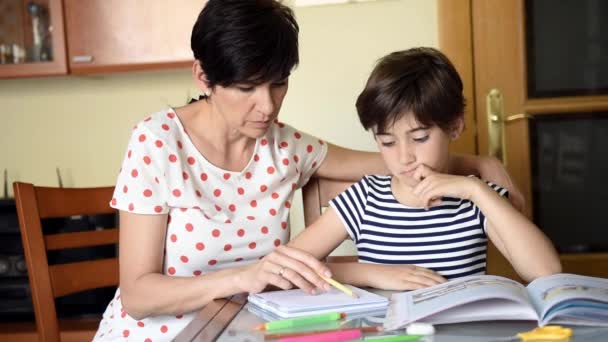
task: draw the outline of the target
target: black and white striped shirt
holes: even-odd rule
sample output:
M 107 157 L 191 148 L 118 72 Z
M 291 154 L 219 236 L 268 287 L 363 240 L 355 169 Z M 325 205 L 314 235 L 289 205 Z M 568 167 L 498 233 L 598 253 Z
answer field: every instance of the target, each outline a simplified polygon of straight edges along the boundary
M 391 176 L 365 176 L 363 179 L 332 200 L 330 204 L 336 211 L 351 238 L 356 244 L 360 262 L 387 264 L 412 264 L 431 269 L 448 279 L 452 279 L 470 275 L 484 274 L 486 266 L 486 220 L 484 215 L 472 201 L 455 198 L 443 197 L 440 205 L 428 209 L 409 207 L 397 202 L 391 190 Z M 508 196 L 507 190 L 488 182 L 489 186 L 502 196 Z

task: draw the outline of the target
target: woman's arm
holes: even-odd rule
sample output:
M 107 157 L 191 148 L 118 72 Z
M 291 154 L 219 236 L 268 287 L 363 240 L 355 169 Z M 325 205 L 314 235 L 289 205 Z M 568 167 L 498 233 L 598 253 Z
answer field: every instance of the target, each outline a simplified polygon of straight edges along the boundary
M 315 287 L 328 286 L 316 273 L 330 272 L 328 268 L 313 257 L 297 250 L 283 246 L 278 248 L 260 261 L 250 265 L 217 271 L 194 277 L 176 277 L 163 275 L 162 268 L 166 229 L 167 215 L 141 215 L 120 211 L 120 236 L 119 253 L 121 298 L 125 309 L 130 316 L 136 319 L 154 315 L 175 315 L 198 310 L 213 299 L 226 297 L 238 293 L 246 292 L 255 293 L 262 291 L 267 285 L 272 285 L 285 289 L 291 288 L 293 284 L 310 293 Z M 278 272 L 284 267 L 286 271 L 279 277 Z
M 328 143 L 328 149 L 326 157 L 315 173 L 315 177 L 355 182 L 361 179 L 364 175 L 375 174 L 387 174 L 389 173 L 380 154 L 376 152 L 368 152 L 349 149 Z
M 477 175 L 482 179 L 499 185 L 509 190 L 509 199 L 512 204 L 518 211 L 523 212 L 525 208 L 525 199 L 522 193 L 513 182 L 504 166 L 498 159 L 491 157 L 487 157 L 468 155 L 450 155 L 449 174 L 468 176 L 469 175 Z
M 380 154 L 376 152 L 368 152 L 349 149 L 328 143 L 328 151 L 324 161 L 315 173 L 315 177 L 357 182 L 365 175 L 378 174 L 388 174 L 389 172 Z M 448 168 L 450 174 L 461 175 L 478 175 L 483 179 L 501 185 L 509 190 L 511 203 L 522 213 L 525 206 L 525 200 L 521 192 L 513 182 L 501 162 L 495 158 L 470 155 L 451 155 Z

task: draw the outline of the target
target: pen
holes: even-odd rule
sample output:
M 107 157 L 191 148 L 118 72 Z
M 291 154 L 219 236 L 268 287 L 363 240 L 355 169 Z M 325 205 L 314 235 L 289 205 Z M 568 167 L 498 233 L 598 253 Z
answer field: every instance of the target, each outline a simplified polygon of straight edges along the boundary
M 337 289 L 354 298 L 359 298 L 359 296 L 350 289 L 333 279 L 322 275 L 318 275 L 331 285 L 335 287 Z
M 255 328 L 257 330 L 273 330 L 290 328 L 305 325 L 321 323 L 325 322 L 332 321 L 340 320 L 346 317 L 346 313 L 327 313 L 323 314 L 308 316 L 298 317 L 289 319 L 279 320 L 268 322 L 260 325 Z
M 359 329 L 350 329 L 334 332 L 330 332 L 306 335 L 293 337 L 289 337 L 283 338 L 278 340 L 278 342 L 332 342 L 349 341 L 360 338 L 363 335 Z
M 317 330 L 309 331 L 303 331 L 280 333 L 268 334 L 264 335 L 264 340 L 273 340 L 291 337 L 301 336 L 314 334 L 334 332 L 349 330 L 356 329 L 354 328 L 342 328 L 338 329 Z M 373 326 L 369 327 L 364 327 L 356 328 L 362 333 L 373 333 L 383 331 L 383 328 L 380 326 Z

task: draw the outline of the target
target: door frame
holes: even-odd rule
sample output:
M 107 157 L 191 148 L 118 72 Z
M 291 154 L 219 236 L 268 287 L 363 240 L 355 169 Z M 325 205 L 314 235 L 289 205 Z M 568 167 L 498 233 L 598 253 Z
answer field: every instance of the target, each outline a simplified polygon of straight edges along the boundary
M 464 114 L 466 130 L 459 138 L 451 143 L 450 151 L 454 153 L 475 154 L 479 152 L 477 140 L 477 130 L 474 100 L 474 83 L 472 30 L 471 23 L 471 5 L 470 0 L 437 0 L 438 44 L 440 50 L 448 56 L 458 71 L 463 82 L 463 93 L 467 103 Z

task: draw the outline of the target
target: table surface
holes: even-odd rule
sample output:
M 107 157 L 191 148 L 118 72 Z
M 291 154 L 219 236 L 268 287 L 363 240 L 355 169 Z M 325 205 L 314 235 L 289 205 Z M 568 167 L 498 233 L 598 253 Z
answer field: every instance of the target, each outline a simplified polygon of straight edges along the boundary
M 246 341 L 252 342 L 265 340 L 262 332 L 255 331 L 251 328 L 267 321 L 247 310 L 245 295 L 237 295 L 227 299 L 215 300 L 200 311 L 197 316 L 176 338 L 176 342 L 195 341 L 205 342 L 218 340 L 219 342 Z M 436 333 L 433 337 L 420 341 L 429 342 L 494 342 L 520 341 L 515 337 L 517 333 L 531 330 L 536 327 L 536 323 L 528 321 L 496 321 L 492 322 L 477 322 L 439 325 L 435 325 Z M 578 327 L 572 327 L 574 331 L 573 337 L 569 340 L 560 340 L 574 342 L 585 342 L 608 341 L 608 328 Z M 339 326 L 345 328 L 371 326 L 381 326 L 383 322 L 383 316 L 369 316 L 358 318 L 348 319 Z M 335 327 L 317 326 L 310 326 L 309 329 L 317 329 L 321 330 Z M 386 296 L 391 294 L 387 291 L 373 291 Z M 406 332 L 402 330 L 394 332 L 384 332 L 383 334 Z M 383 333 L 365 334 L 365 336 L 375 336 Z

